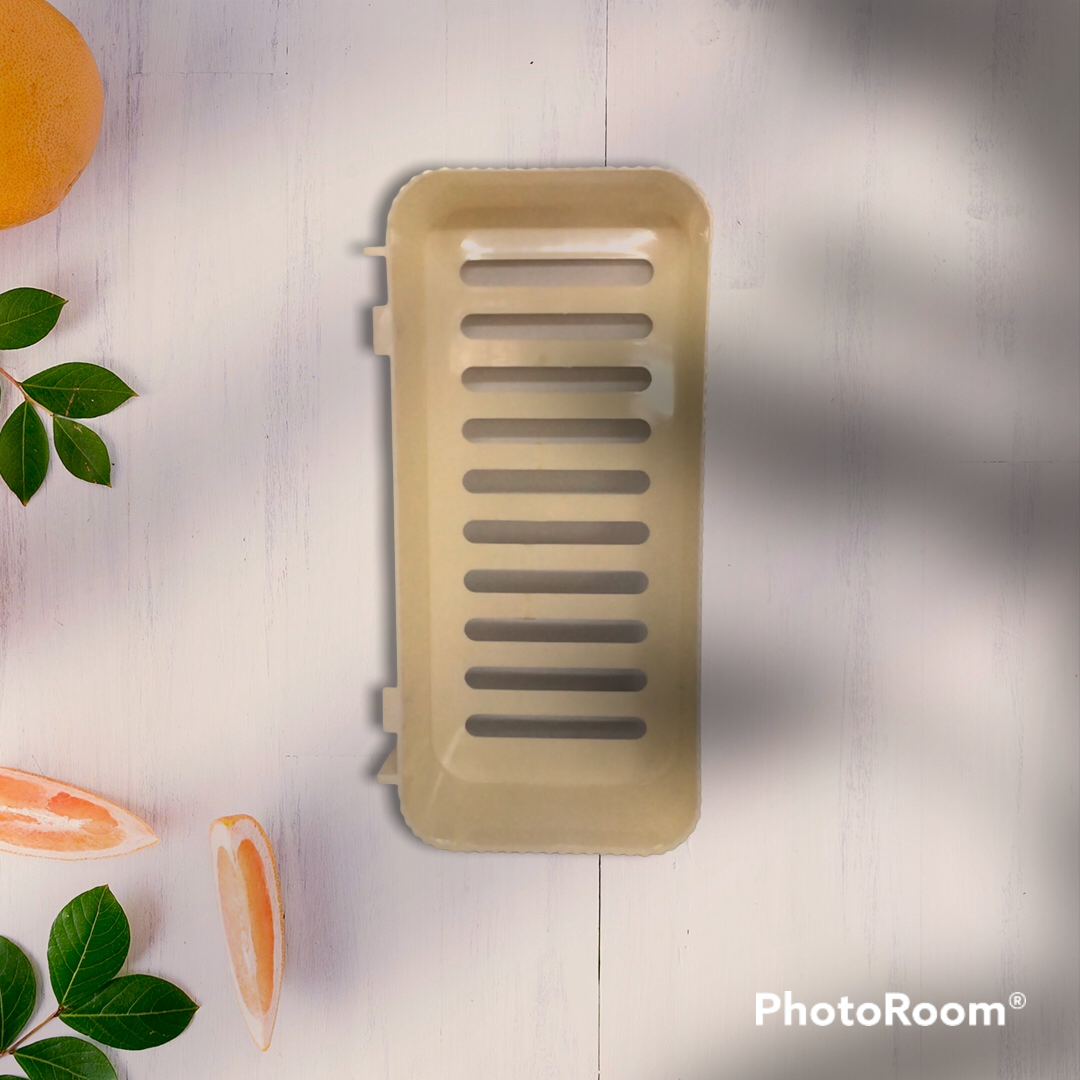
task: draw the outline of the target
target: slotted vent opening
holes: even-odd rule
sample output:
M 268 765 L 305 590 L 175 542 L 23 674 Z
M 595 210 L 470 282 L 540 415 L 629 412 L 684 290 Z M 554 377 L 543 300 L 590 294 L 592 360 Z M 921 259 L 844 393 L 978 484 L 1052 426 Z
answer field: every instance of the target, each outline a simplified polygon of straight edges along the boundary
M 461 331 L 469 339 L 521 340 L 540 339 L 618 340 L 643 339 L 652 331 L 652 321 L 647 314 L 623 312 L 599 313 L 476 313 L 465 316 L 461 323 Z
M 599 443 L 642 443 L 651 436 L 651 426 L 643 419 L 621 419 L 475 418 L 465 422 L 461 431 L 467 441 L 475 443 L 559 443 L 576 444 Z
M 460 278 L 466 285 L 481 287 L 614 287 L 638 286 L 648 284 L 653 276 L 653 266 L 648 260 L 633 258 L 608 258 L 546 259 L 523 258 L 519 259 L 496 259 L 468 260 L 460 268 Z
M 643 593 L 648 588 L 648 577 L 640 571 L 570 570 L 515 570 L 476 569 L 466 572 L 464 579 L 466 589 L 476 593 L 587 594 L 614 594 L 630 595 Z
M 649 529 L 643 522 L 629 521 L 537 521 L 515 520 L 473 520 L 464 525 L 463 534 L 470 543 L 480 544 L 551 545 L 609 545 L 613 546 L 640 545 L 649 538 Z
M 526 618 L 472 618 L 465 625 L 466 636 L 475 641 L 553 642 L 574 643 L 637 643 L 646 639 L 648 631 L 645 624 L 639 620 L 548 619 Z
M 469 390 L 475 392 L 579 393 L 635 393 L 645 391 L 652 383 L 651 373 L 647 368 L 638 366 L 507 366 L 473 366 L 465 369 L 461 377 L 463 385 Z
M 480 690 L 602 692 L 608 693 L 639 692 L 647 685 L 646 672 L 635 668 L 564 668 L 485 666 L 473 666 L 466 671 L 465 680 L 470 688 Z
M 647 729 L 645 721 L 637 717 L 605 716 L 558 716 L 475 714 L 467 719 L 465 727 L 469 735 L 485 738 L 531 738 L 635 740 L 643 737 Z
M 643 494 L 651 485 L 648 474 L 640 470 L 474 469 L 464 473 L 463 482 L 465 489 L 472 493 L 509 494 Z

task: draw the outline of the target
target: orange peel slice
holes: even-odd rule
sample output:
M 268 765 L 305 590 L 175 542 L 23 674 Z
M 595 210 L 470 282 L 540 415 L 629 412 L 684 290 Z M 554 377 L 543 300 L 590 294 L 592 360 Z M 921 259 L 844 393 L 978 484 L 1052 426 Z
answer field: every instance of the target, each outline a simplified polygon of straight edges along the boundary
M 269 1047 L 278 1009 L 284 964 L 284 922 L 277 866 L 269 839 L 259 822 L 246 814 L 217 819 L 211 826 L 210 840 L 221 915 L 227 944 L 233 982 L 242 1015 L 255 1044 L 264 1051 Z
M 128 811 L 94 794 L 62 782 L 15 769 L 0 767 L 0 851 L 65 860 L 80 860 L 123 855 L 157 843 L 158 839 L 146 823 Z

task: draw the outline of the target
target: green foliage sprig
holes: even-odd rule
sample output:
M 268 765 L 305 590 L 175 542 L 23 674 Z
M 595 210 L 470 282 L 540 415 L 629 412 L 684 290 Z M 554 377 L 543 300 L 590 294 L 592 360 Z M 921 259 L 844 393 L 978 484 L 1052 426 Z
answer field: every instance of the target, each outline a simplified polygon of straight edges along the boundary
M 34 970 L 26 954 L 10 940 L 0 935 L 0 1059 L 10 1054 L 31 1080 L 118 1080 L 113 1064 L 97 1046 L 83 1039 L 64 1036 L 28 1042 L 43 1026 L 55 1019 L 109 1047 L 130 1050 L 148 1049 L 174 1039 L 187 1027 L 198 1007 L 180 988 L 160 978 L 144 974 L 118 975 L 130 947 L 130 930 L 126 914 L 107 886 L 99 886 L 78 896 L 62 909 L 52 926 L 47 950 L 49 976 L 57 1002 L 56 1010 L 24 1036 L 18 1037 L 36 1008 L 37 988 Z
M 19 381 L 1 366 L 0 374 L 21 391 L 24 400 L 16 407 L 0 431 L 0 476 L 25 505 L 41 485 L 48 469 L 49 447 L 45 426 L 35 406 L 52 416 L 53 440 L 58 457 L 70 473 L 87 482 L 111 486 L 111 465 L 107 447 L 97 434 L 77 420 L 106 415 L 135 394 L 117 375 L 96 364 L 73 362 L 55 366 Z M 20 349 L 38 342 L 52 330 L 66 301 L 60 297 L 40 289 L 18 288 L 0 294 L 0 350 Z

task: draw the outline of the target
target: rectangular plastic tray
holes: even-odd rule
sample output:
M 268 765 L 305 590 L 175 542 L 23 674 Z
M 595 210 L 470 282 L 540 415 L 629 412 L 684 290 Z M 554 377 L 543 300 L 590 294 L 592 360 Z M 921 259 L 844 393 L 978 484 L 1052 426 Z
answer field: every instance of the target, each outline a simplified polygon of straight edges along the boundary
M 688 180 L 664 169 L 442 170 L 421 174 L 401 189 L 388 214 L 386 247 L 367 250 L 387 259 L 388 304 L 374 311 L 376 352 L 392 357 L 398 686 L 383 691 L 384 727 L 399 739 L 378 779 L 398 785 L 402 813 L 418 838 L 449 850 L 652 854 L 675 847 L 695 828 L 700 806 L 699 718 L 700 586 L 703 416 L 710 221 L 704 197 Z

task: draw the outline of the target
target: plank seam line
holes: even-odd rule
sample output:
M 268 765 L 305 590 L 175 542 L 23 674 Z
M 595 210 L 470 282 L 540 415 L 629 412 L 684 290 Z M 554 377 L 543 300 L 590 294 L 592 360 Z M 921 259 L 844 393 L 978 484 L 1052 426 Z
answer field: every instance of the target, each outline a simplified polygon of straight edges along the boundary
M 598 855 L 598 913 L 597 978 L 598 982 L 597 991 L 597 1080 L 601 1079 L 601 963 L 602 941 L 601 931 L 602 919 L 602 855 Z
M 609 62 L 609 34 L 610 0 L 606 0 L 605 7 L 605 102 L 604 125 L 604 166 L 608 165 L 608 84 Z

